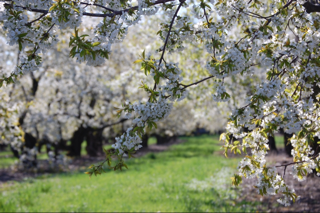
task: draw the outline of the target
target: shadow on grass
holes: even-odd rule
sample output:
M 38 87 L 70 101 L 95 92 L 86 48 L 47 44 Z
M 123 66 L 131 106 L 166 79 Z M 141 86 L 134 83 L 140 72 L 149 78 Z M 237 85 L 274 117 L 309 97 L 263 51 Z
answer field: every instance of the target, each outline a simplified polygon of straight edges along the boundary
M 186 140 L 186 142 L 181 144 L 171 146 L 167 151 L 155 153 L 149 153 L 142 157 L 136 158 L 127 159 L 125 160 L 130 170 L 134 170 L 138 171 L 142 170 L 142 165 L 154 166 L 157 164 L 169 164 L 178 160 L 181 158 L 187 159 L 192 158 L 207 158 L 213 156 L 215 152 L 219 150 L 221 146 L 219 145 L 217 140 L 217 136 L 207 135 L 195 137 L 181 137 L 180 140 Z M 105 173 L 114 172 L 114 171 L 106 166 L 104 166 Z M 86 169 L 81 169 L 78 171 L 72 172 L 72 174 L 82 173 L 88 170 Z M 125 172 L 128 170 L 126 169 L 120 171 L 115 172 Z M 93 164 L 97 165 L 99 162 Z M 66 175 L 69 173 L 65 173 Z

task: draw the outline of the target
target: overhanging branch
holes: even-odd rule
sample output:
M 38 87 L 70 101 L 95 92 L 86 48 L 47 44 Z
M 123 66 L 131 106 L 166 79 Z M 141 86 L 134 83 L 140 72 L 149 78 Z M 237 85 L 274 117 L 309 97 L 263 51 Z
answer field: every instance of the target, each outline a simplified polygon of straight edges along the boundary
M 115 10 L 105 7 L 101 5 L 95 4 L 90 4 L 82 2 L 80 2 L 80 4 L 91 5 L 95 6 L 100 7 L 111 12 L 111 13 L 102 14 L 100 13 L 91 13 L 85 12 L 84 11 L 83 16 L 96 17 L 101 17 L 103 18 L 108 17 L 112 17 L 116 16 L 121 15 L 130 11 L 134 11 L 138 9 L 140 7 L 136 6 L 132 7 L 122 10 Z M 25 10 L 32 12 L 33 12 L 41 13 L 46 14 L 50 12 L 48 10 L 32 8 L 16 5 L 15 6 L 15 7 L 19 7 Z M 176 0 L 159 0 L 151 4 L 153 6 L 170 2 L 174 2 Z M 9 8 L 13 8 L 13 5 L 11 4 L 5 3 L 4 6 Z M 5 2 L 9 2 L 11 1 L 7 1 Z

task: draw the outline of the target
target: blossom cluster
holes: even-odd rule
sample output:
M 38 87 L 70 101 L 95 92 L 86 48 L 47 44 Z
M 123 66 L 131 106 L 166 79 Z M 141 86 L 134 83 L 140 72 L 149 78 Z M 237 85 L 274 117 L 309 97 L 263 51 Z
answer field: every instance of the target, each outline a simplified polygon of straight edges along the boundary
M 155 78 L 159 75 L 163 76 L 163 82 L 159 82 L 157 89 L 153 90 L 149 89 L 147 85 L 142 86 L 147 92 L 151 93 L 149 97 L 149 101 L 145 103 L 127 103 L 123 110 L 127 112 L 127 117 L 131 117 L 133 115 L 135 119 L 132 120 L 134 127 L 128 129 L 116 142 L 113 146 L 121 156 L 125 151 L 135 151 L 141 147 L 140 143 L 142 142 L 138 136 L 143 134 L 145 127 L 152 129 L 153 127 L 157 127 L 156 122 L 167 117 L 172 109 L 172 102 L 179 101 L 183 100 L 186 96 L 186 91 L 180 88 L 179 82 L 184 79 L 178 75 L 182 72 L 179 69 L 177 64 L 167 64 L 161 67 L 159 71 L 152 69 L 150 71 L 150 75 L 155 77 Z

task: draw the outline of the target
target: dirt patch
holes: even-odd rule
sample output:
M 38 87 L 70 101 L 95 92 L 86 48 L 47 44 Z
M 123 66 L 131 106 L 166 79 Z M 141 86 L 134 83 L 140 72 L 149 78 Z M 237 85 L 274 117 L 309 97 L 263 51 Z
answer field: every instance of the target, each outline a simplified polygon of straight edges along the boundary
M 244 179 L 240 187 L 241 193 L 241 199 L 239 199 L 239 202 L 244 201 L 254 202 L 259 205 L 257 205 L 257 211 L 268 212 L 320 212 L 320 177 L 313 174 L 309 175 L 306 180 L 301 182 L 293 178 L 293 177 L 290 173 L 292 169 L 292 166 L 288 166 L 286 170 L 285 181 L 289 188 L 294 189 L 296 193 L 301 198 L 295 203 L 291 203 L 292 206 L 286 207 L 278 203 L 277 200 L 282 197 L 279 195 L 272 196 L 272 195 L 265 196 L 261 196 L 257 190 L 254 186 L 257 181 L 256 179 Z M 270 166 L 275 166 L 287 164 L 292 162 L 292 157 L 289 157 L 285 152 L 283 148 L 279 148 L 278 152 L 274 152 L 270 154 L 266 157 L 266 160 Z M 244 152 L 240 155 L 228 152 L 228 158 L 239 158 L 239 160 L 245 156 Z M 279 174 L 283 176 L 284 168 L 280 167 L 281 168 L 277 168 Z M 217 153 L 224 156 L 224 152 L 223 150 Z M 251 150 L 247 150 L 249 155 L 250 151 Z
M 292 166 L 288 166 L 286 170 L 286 174 L 284 178 L 288 186 L 292 189 L 294 189 L 297 195 L 300 196 L 300 199 L 288 207 L 278 204 L 277 201 L 281 196 L 277 195 L 273 196 L 269 195 L 267 196 L 263 196 L 259 195 L 258 191 L 253 187 L 257 180 L 251 179 L 252 180 L 245 179 L 241 185 L 241 189 L 242 195 L 241 201 L 245 200 L 258 203 L 257 209 L 258 211 L 279 212 L 320 212 L 320 178 L 313 174 L 309 175 L 305 181 L 300 182 L 294 178 L 290 173 Z M 267 157 L 267 161 L 271 165 L 282 165 L 287 163 L 292 162 L 292 158 L 288 157 L 284 152 L 284 150 L 280 149 L 278 155 L 271 155 Z M 282 167 L 278 169 L 279 174 L 283 175 L 284 171 Z
M 0 188 L 1 184 L 12 181 L 23 181 L 29 178 L 35 178 L 42 175 L 49 175 L 55 173 L 70 172 L 83 171 L 87 169 L 90 165 L 101 162 L 105 159 L 103 156 L 97 157 L 81 156 L 83 157 L 77 158 L 68 159 L 68 163 L 65 167 L 50 169 L 49 164 L 47 160 L 38 160 L 39 169 L 36 171 L 27 171 L 29 172 L 19 170 L 14 168 L 10 169 L 0 169 Z M 185 142 L 185 140 L 178 139 L 173 141 L 172 140 L 168 143 L 163 144 L 159 145 L 150 145 L 149 147 L 140 149 L 133 157 L 141 157 L 149 153 L 155 153 L 162 152 L 168 150 L 171 145 L 179 144 Z

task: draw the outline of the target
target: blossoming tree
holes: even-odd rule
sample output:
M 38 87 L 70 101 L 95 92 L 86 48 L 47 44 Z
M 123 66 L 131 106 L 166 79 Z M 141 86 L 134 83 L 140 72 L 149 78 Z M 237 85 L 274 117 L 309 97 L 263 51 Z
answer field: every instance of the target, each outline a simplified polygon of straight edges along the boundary
M 0 121 L 9 126 L 9 131 L 1 131 L 8 134 L 3 137 L 1 143 L 10 145 L 15 156 L 20 159 L 21 166 L 26 169 L 39 166 L 37 162 L 39 152 L 45 145 L 48 154 L 51 166 L 59 166 L 63 161 L 62 150 L 66 150 L 69 156 L 80 157 L 82 142 L 86 139 L 86 151 L 89 156 L 95 156 L 103 154 L 102 144 L 103 140 L 102 133 L 106 132 L 108 138 L 120 134 L 130 125 L 130 120 L 116 116 L 116 107 L 121 107 L 121 103 L 149 97 L 147 93 L 138 91 L 142 80 L 146 77 L 143 73 L 139 72 L 138 66 L 132 63 L 136 59 L 135 55 L 139 52 L 141 43 L 131 36 L 139 33 L 146 23 L 130 32 L 130 40 L 117 45 L 110 59 L 101 66 L 93 67 L 78 63 L 73 60 L 60 56 L 67 55 L 68 45 L 62 40 L 66 38 L 61 35 L 61 39 L 55 49 L 48 50 L 41 68 L 36 73 L 30 72 L 18 78 L 14 83 L 2 88 L 0 94 L 10 96 L 9 101 L 4 98 L 9 104 L 20 106 L 14 116 L 10 116 L 10 120 L 1 116 Z M 158 123 L 158 128 L 145 133 L 141 145 L 145 148 L 148 144 L 148 135 L 155 134 L 159 143 L 167 142 L 168 137 L 189 133 L 193 131 L 197 122 L 192 111 L 195 103 L 187 100 L 176 105 L 172 114 L 167 118 Z M 18 56 L 14 48 L 3 44 L 2 50 L 11 57 L 4 55 L 0 60 L 2 64 L 9 63 L 15 64 Z M 11 127 L 17 128 L 22 137 L 19 144 L 15 141 L 20 137 L 14 137 L 17 133 L 11 130 Z M 2 69 L 2 73 L 10 73 L 11 65 Z M 127 72 L 133 69 L 137 69 L 137 72 Z M 9 135 L 13 136 L 14 141 Z
M 137 61 L 146 75 L 153 77 L 153 85 L 144 82 L 141 87 L 150 95 L 146 101 L 124 103 L 119 112 L 132 119 L 132 127 L 115 140 L 115 153 L 106 152 L 106 163 L 115 170 L 126 167 L 122 157 L 126 155 L 130 156 L 141 147 L 141 138 L 147 129 L 156 128 L 158 121 L 168 116 L 172 108 L 172 104 L 185 98 L 189 90 L 208 81 L 214 81 L 213 100 L 225 102 L 230 100 L 232 94 L 225 86 L 228 79 L 240 76 L 249 76 L 259 68 L 263 68 L 264 80 L 252 90 L 252 94 L 241 100 L 241 106 L 234 110 L 227 125 L 227 132 L 220 137 L 225 143 L 225 149 L 238 153 L 245 152 L 248 147 L 252 151 L 240 162 L 238 174 L 234 175 L 233 184 L 240 184 L 242 177 L 258 177 L 257 188 L 262 195 L 282 193 L 283 197 L 278 201 L 286 205 L 298 196 L 286 184 L 275 168 L 271 168 L 266 165 L 265 156 L 269 149 L 268 136 L 280 128 L 289 134 L 293 134 L 291 139 L 293 162 L 282 166 L 285 172 L 288 165 L 293 165 L 293 176 L 301 181 L 315 169 L 319 173 L 320 161 L 318 139 L 319 133 L 319 65 L 319 6 L 318 1 L 310 0 L 243 0 L 116 0 L 0 0 L 3 2 L 1 18 L 8 42 L 19 46 L 19 63 L 10 75 L 3 76 L 1 82 L 11 83 L 15 77 L 38 69 L 46 50 L 54 46 L 58 39 L 57 32 L 71 30 L 75 31 L 69 40 L 70 51 L 69 55 L 79 61 L 95 66 L 108 59 L 111 53 L 111 46 L 125 38 L 128 28 L 137 24 L 145 16 L 160 14 L 164 18 L 158 33 L 164 44 L 155 52 L 143 52 Z M 166 52 L 183 51 L 186 42 L 199 43 L 205 47 L 210 55 L 205 66 L 206 71 L 195 75 L 192 81 L 183 78 L 183 67 L 176 61 L 168 60 Z M 86 35 L 78 30 L 81 24 L 93 19 L 98 21 Z M 93 168 L 88 174 L 101 173 L 102 164 Z M 118 161 L 114 166 L 111 161 L 112 154 L 118 156 Z M 236 138 L 242 138 L 239 142 L 230 138 L 231 133 Z

